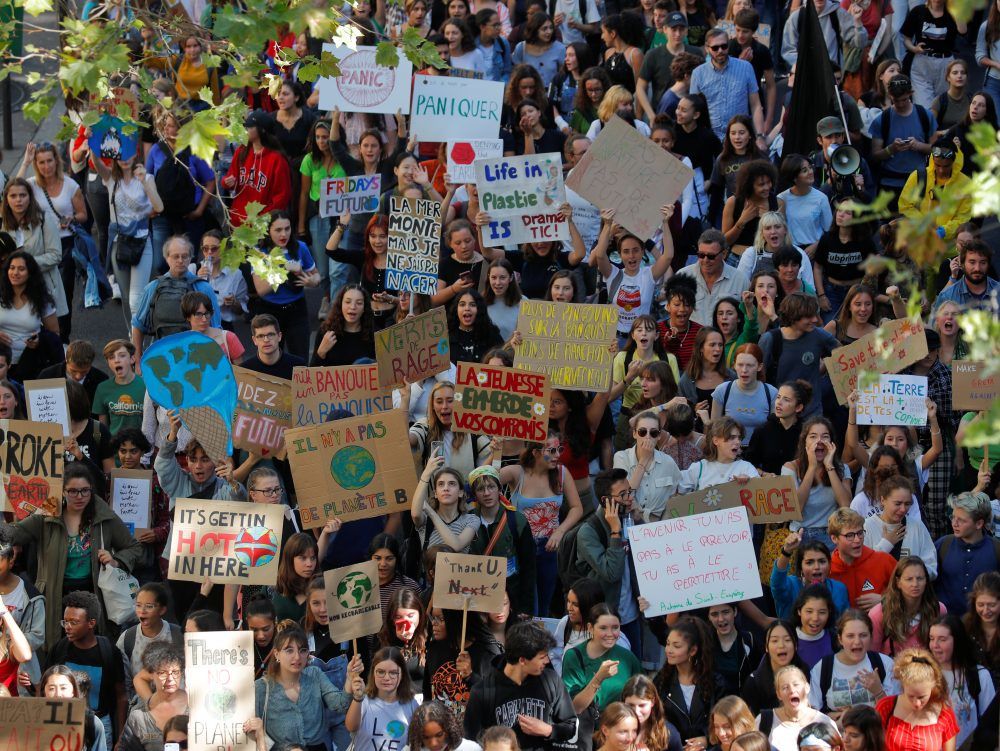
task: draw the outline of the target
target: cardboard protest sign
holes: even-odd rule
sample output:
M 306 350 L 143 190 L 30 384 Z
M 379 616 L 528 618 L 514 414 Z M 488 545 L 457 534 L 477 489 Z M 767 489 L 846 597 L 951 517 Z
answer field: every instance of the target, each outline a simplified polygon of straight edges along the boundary
M 71 751 L 84 748 L 84 739 L 86 715 L 86 699 L 39 698 L 16 696 L 0 697 L 0 747 L 8 751 Z
M 560 214 L 560 206 L 566 202 L 566 194 L 563 182 L 561 155 L 556 153 L 476 160 L 475 165 L 477 189 L 482 210 L 490 215 L 490 223 L 482 230 L 483 243 L 490 247 L 510 244 L 543 241 L 569 241 L 569 221 Z
M 25 397 L 29 419 L 36 422 L 53 423 L 60 426 L 64 436 L 70 435 L 70 421 L 68 409 L 68 399 L 65 378 L 52 379 L 30 380 L 24 382 Z
M 21 520 L 34 513 L 40 513 L 51 516 L 59 515 L 62 508 L 62 482 L 64 463 L 62 427 L 53 424 L 14 420 L 0 420 L 0 471 L 3 477 L 2 489 L 0 493 L 3 511 L 12 511 L 17 519 Z
M 130 124 L 118 117 L 110 114 L 101 114 L 97 122 L 91 127 L 91 134 L 88 140 L 88 145 L 94 155 L 105 159 L 126 160 L 133 158 L 137 153 L 138 141 L 138 130 L 134 124 Z
M 478 612 L 497 612 L 502 609 L 506 582 L 507 560 L 500 556 L 471 555 L 445 552 L 439 552 L 436 559 L 432 604 L 437 608 L 461 610 L 465 609 Z
M 332 631 L 340 642 L 378 633 L 384 623 L 380 603 L 380 592 L 377 565 L 374 561 L 365 561 L 360 563 L 326 571 L 324 575 L 329 621 Z
M 419 75 L 414 76 L 410 130 L 412 135 L 427 141 L 444 141 L 464 139 L 496 139 L 499 133 L 504 91 L 504 83 L 459 77 Z
M 505 367 L 459 362 L 457 366 L 456 386 L 454 396 L 453 430 L 540 443 L 544 443 L 548 434 L 550 390 L 545 375 Z
M 239 367 L 234 367 L 238 396 L 233 423 L 233 443 L 235 447 L 253 452 L 263 457 L 273 456 L 279 459 L 284 459 L 284 430 L 292 425 L 292 382 Z
M 676 495 L 667 500 L 664 518 L 683 517 L 716 510 L 745 507 L 751 523 L 758 524 L 802 520 L 802 512 L 793 478 L 786 476 L 753 478 L 743 485 L 736 482 L 725 483 L 683 495 Z
M 449 340 L 446 314 L 444 307 L 438 307 L 375 333 L 375 348 L 379 385 L 384 388 L 403 386 L 405 382 L 415 383 L 450 368 Z
M 675 202 L 693 176 L 694 171 L 616 116 L 606 123 L 588 151 L 568 176 L 565 184 L 601 209 L 616 209 L 615 221 L 645 241 L 662 226 L 661 207 Z
M 489 159 L 501 157 L 503 153 L 503 139 L 477 139 L 479 140 L 449 141 L 446 146 L 447 170 L 453 183 L 471 183 L 476 181 L 474 162 L 480 159 Z
M 277 578 L 285 505 L 246 502 L 179 499 L 175 501 L 174 520 L 169 550 L 168 578 L 172 580 L 202 582 L 208 579 L 219 584 L 229 583 L 274 585 Z
M 256 739 L 244 733 L 243 725 L 247 718 L 255 716 L 253 632 L 247 631 L 215 632 L 190 633 L 184 634 L 185 669 L 185 682 L 190 710 L 188 729 L 188 751 L 256 751 Z
M 393 194 L 390 198 L 388 245 L 385 285 L 387 289 L 430 295 L 436 293 L 441 234 L 441 204 L 434 200 L 397 197 Z
M 965 360 L 954 360 L 952 364 L 952 408 L 958 410 L 968 410 L 979 411 L 988 409 L 999 396 L 998 385 L 1000 381 L 996 372 L 987 375 L 985 363 Z
M 613 355 L 609 348 L 616 339 L 618 320 L 618 308 L 610 305 L 593 305 L 526 300 L 521 301 L 517 327 L 522 337 L 522 343 L 515 348 L 515 368 L 548 375 L 550 387 L 573 390 L 606 391 L 610 386 Z
M 337 57 L 340 75 L 336 77 L 320 77 L 316 83 L 319 93 L 319 110 L 329 111 L 338 108 L 344 112 L 380 113 L 393 115 L 399 111 L 407 115 L 410 110 L 410 87 L 412 76 L 412 65 L 405 55 L 398 55 L 398 64 L 392 68 L 376 64 L 376 47 L 358 46 L 354 49 L 344 46 L 323 44 L 323 52 Z
M 319 211 L 320 217 L 337 217 L 345 213 L 355 214 L 372 213 L 377 210 L 382 189 L 381 174 L 377 173 L 372 175 L 363 175 L 322 179 L 320 186 Z
M 884 324 L 877 330 L 846 346 L 835 349 L 830 356 L 823 360 L 839 403 L 846 406 L 850 392 L 857 387 L 859 373 L 864 370 L 882 373 L 896 373 L 925 357 L 928 352 L 926 338 L 922 322 L 908 319 L 899 319 Z
M 410 508 L 410 496 L 417 482 L 409 441 L 406 416 L 397 409 L 374 415 L 365 414 L 316 426 L 290 429 L 285 435 L 288 458 L 295 478 L 302 524 L 307 528 L 319 527 L 333 517 L 346 521 L 383 515 Z
M 857 421 L 859 425 L 890 425 L 923 426 L 927 424 L 927 412 L 926 401 L 928 394 L 928 380 L 926 376 L 888 375 L 879 375 L 879 380 L 867 386 L 859 386 L 859 397 L 857 405 Z
M 641 595 L 650 603 L 650 608 L 644 612 L 647 617 L 707 607 L 762 596 L 762 591 L 747 510 L 740 507 L 709 512 L 630 527 L 628 531 L 632 556 Z
M 137 530 L 144 530 L 152 528 L 151 513 L 153 490 L 153 470 L 138 470 L 116 469 L 109 472 L 111 483 L 109 498 L 111 507 L 129 529 L 130 533 L 135 536 Z
M 345 410 L 355 415 L 372 414 L 392 409 L 392 396 L 379 385 L 378 365 L 360 365 L 310 368 L 300 366 L 293 369 L 292 389 L 293 423 L 294 427 L 315 425 L 325 423 L 330 415 L 337 410 Z

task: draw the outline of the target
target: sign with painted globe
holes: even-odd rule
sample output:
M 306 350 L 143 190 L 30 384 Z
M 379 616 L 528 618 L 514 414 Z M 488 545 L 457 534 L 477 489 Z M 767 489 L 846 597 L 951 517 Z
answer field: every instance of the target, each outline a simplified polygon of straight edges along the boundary
M 378 633 L 382 625 L 382 618 L 377 564 L 373 561 L 366 561 L 361 563 L 327 571 L 324 575 L 331 638 L 338 642 Z

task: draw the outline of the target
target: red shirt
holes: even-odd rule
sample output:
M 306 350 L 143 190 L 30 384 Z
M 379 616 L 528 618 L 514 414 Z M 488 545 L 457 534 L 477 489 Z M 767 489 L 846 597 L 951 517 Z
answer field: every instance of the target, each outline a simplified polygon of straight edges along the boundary
M 681 334 L 675 338 L 670 338 L 670 327 L 667 319 L 657 323 L 657 331 L 661 345 L 665 351 L 672 354 L 677 358 L 679 370 L 683 373 L 686 369 L 693 353 L 695 341 L 698 331 L 703 327 L 693 321 L 689 321 L 689 327 L 686 333 Z
M 875 708 L 881 719 L 885 729 L 886 751 L 940 751 L 948 740 L 956 737 L 959 730 L 953 710 L 947 704 L 943 707 L 935 725 L 914 726 L 892 715 L 899 696 L 887 696 L 877 702 Z

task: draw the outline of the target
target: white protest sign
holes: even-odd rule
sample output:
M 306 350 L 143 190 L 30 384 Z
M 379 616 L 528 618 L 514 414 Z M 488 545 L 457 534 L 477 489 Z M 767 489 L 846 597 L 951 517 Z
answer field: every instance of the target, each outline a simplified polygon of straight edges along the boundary
M 394 114 L 398 111 L 408 115 L 410 109 L 410 84 L 412 77 L 412 65 L 404 55 L 399 55 L 399 62 L 395 68 L 376 65 L 376 51 L 374 47 L 359 46 L 353 50 L 348 47 L 323 44 L 323 51 L 333 54 L 338 60 L 340 75 L 336 77 L 322 77 L 317 80 L 319 95 L 319 110 L 329 111 L 338 108 L 344 112 L 356 112 Z
M 112 508 L 127 526 L 133 537 L 137 529 L 151 529 L 151 507 L 153 474 L 152 470 L 133 470 L 117 469 L 110 472 L 111 486 L 110 500 Z
M 630 548 L 641 594 L 650 604 L 646 617 L 707 607 L 762 596 L 762 591 L 747 509 L 738 507 L 629 527 Z
M 859 425 L 888 425 L 923 426 L 927 424 L 927 412 L 928 380 L 926 376 L 916 376 L 888 374 L 881 374 L 878 381 L 859 389 L 859 399 L 857 405 L 857 421 Z
M 566 202 L 566 191 L 563 181 L 561 155 L 556 153 L 478 160 L 474 163 L 481 210 L 490 215 L 490 223 L 483 228 L 483 243 L 489 247 L 518 243 L 545 241 L 570 241 L 569 223 L 559 212 L 561 205 Z
M 24 387 L 30 421 L 58 424 L 62 429 L 65 436 L 70 434 L 66 381 L 62 379 L 44 379 L 24 382 Z
M 504 83 L 464 78 L 421 75 L 415 75 L 412 99 L 411 134 L 423 140 L 434 141 L 444 141 L 464 139 L 496 139 L 499 133 L 504 91 Z
M 468 141 L 449 141 L 446 148 L 447 164 L 447 170 L 453 183 L 470 183 L 475 182 L 475 174 L 474 161 L 481 159 L 488 159 L 501 157 L 503 153 L 503 139 L 480 139 Z
M 319 204 L 319 213 L 321 217 L 336 217 L 342 214 L 374 213 L 377 209 L 382 189 L 381 174 L 368 175 L 328 178 L 321 181 Z

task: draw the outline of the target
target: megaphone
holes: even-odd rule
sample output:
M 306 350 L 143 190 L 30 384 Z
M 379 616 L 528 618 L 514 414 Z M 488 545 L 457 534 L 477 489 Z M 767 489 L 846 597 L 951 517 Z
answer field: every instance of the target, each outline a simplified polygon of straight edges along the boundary
M 830 157 L 830 162 L 832 170 L 838 175 L 844 177 L 854 175 L 860 169 L 861 161 L 860 153 L 854 147 L 847 145 L 841 145 L 833 151 Z

